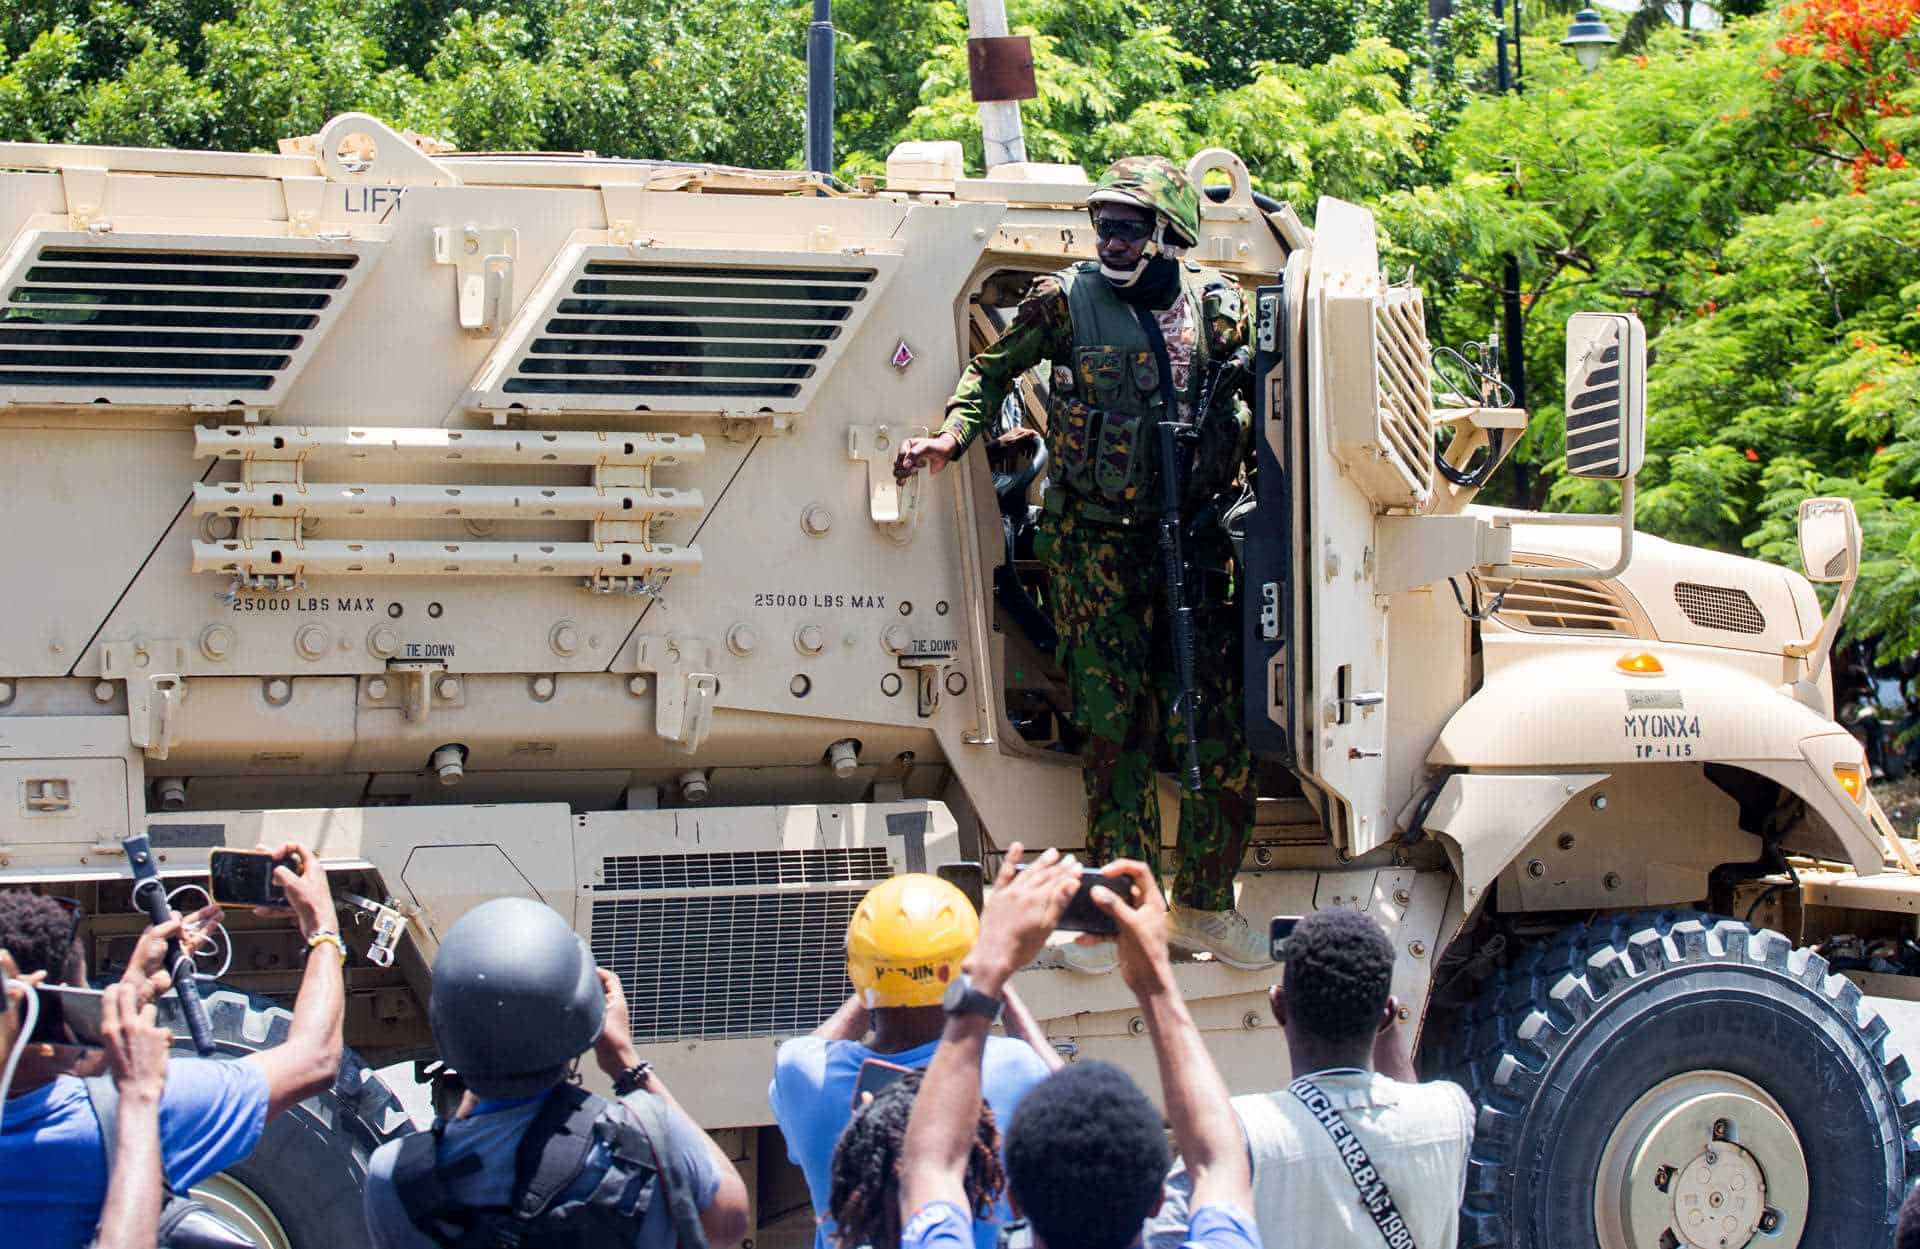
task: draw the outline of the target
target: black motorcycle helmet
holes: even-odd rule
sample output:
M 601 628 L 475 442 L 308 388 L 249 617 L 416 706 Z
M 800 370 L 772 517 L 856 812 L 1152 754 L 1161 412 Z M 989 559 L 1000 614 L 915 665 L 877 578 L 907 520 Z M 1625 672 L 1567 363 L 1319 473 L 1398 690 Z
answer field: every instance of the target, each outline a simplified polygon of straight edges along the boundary
M 572 1061 L 593 1044 L 604 1024 L 605 1001 L 590 948 L 552 908 L 525 898 L 500 898 L 479 905 L 455 923 L 441 943 L 433 968 L 430 1010 L 432 1030 L 440 1055 L 480 1097 L 515 1097 L 537 1094 L 561 1080 Z

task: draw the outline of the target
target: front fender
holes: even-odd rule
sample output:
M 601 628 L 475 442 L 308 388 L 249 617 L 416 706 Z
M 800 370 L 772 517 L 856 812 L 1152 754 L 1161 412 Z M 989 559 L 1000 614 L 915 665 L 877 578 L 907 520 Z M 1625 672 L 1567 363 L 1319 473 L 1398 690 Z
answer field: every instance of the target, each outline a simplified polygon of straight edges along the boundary
M 1812 818 L 1788 835 L 1787 849 L 1847 861 L 1861 874 L 1875 874 L 1883 867 L 1883 851 L 1866 808 L 1846 798 L 1830 776 L 1833 759 L 1862 757 L 1857 744 L 1836 722 L 1751 675 L 1679 650 L 1658 650 L 1667 672 L 1651 679 L 1618 672 L 1609 658 L 1586 650 L 1516 662 L 1488 680 L 1449 720 L 1427 759 L 1436 768 L 1557 774 L 1627 764 L 1729 764 L 1772 779 L 1805 802 Z

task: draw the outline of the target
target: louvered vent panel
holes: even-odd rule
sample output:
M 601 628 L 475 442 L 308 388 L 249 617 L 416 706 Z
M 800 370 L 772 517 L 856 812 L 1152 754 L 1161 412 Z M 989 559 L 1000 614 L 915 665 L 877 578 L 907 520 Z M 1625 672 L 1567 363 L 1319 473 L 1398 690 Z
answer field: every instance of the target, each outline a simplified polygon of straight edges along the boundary
M 618 975 L 627 991 L 634 1041 L 786 1035 L 809 1031 L 835 1012 L 852 990 L 845 971 L 845 932 L 865 888 L 732 895 L 595 900 L 592 906 L 590 944 L 597 963 Z
M 1484 584 L 1489 595 L 1503 595 L 1495 617 L 1503 623 L 1526 631 L 1587 634 L 1599 633 L 1633 637 L 1641 633 L 1633 617 L 1619 597 L 1606 583 L 1489 579 Z
M 1332 449 L 1372 501 L 1380 507 L 1423 511 L 1432 500 L 1434 469 L 1432 402 L 1423 307 L 1417 288 L 1387 287 L 1374 278 L 1345 284 L 1324 294 L 1325 331 L 1319 336 L 1325 354 L 1324 375 L 1329 411 L 1328 426 Z
M 892 875 L 885 846 L 821 849 L 624 856 L 609 856 L 602 861 L 602 881 L 593 887 L 599 891 L 681 890 L 797 884 L 876 881 Z
M 1738 588 L 1681 582 L 1674 585 L 1674 595 L 1677 605 L 1696 627 L 1746 634 L 1762 634 L 1767 629 L 1764 615 L 1746 592 Z
M 643 260 L 624 247 L 578 246 L 567 249 L 504 336 L 479 377 L 470 401 L 481 409 L 795 411 L 804 407 L 873 305 L 896 258 L 776 252 L 747 263 L 738 254 L 648 249 Z
M 24 238 L 7 256 L 0 283 L 0 401 L 16 403 L 119 403 L 172 406 L 272 406 L 284 395 L 370 268 L 376 244 L 164 236 L 97 236 L 42 231 Z

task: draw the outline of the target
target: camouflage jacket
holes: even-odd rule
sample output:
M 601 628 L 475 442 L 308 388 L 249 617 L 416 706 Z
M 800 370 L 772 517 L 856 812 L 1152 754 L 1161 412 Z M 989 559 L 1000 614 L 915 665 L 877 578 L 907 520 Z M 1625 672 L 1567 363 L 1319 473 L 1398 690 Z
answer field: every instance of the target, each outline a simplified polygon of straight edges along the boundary
M 941 432 L 954 435 L 962 453 L 991 422 L 1020 375 L 1044 360 L 1059 369 L 1071 369 L 1077 342 L 1066 288 L 1058 276 L 1048 275 L 1035 280 L 1002 338 L 973 358 L 963 373 L 947 406 Z M 1237 283 L 1211 270 L 1200 273 L 1200 317 L 1208 336 L 1207 355 L 1220 362 L 1251 341 L 1246 302 Z M 1242 431 L 1233 465 L 1220 465 L 1204 476 L 1228 482 L 1251 463 L 1250 382 L 1243 377 L 1240 385 L 1214 393 L 1211 416 L 1229 412 Z

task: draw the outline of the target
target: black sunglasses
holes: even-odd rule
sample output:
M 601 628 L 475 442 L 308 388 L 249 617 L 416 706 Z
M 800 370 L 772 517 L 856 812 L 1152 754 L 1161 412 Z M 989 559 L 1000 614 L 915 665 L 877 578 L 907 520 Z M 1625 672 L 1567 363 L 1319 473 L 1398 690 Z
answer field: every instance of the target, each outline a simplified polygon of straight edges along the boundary
M 1136 242 L 1146 240 L 1153 232 L 1153 222 L 1136 218 L 1108 217 L 1095 216 L 1092 223 L 1097 238 L 1101 241 L 1119 240 L 1125 242 Z

